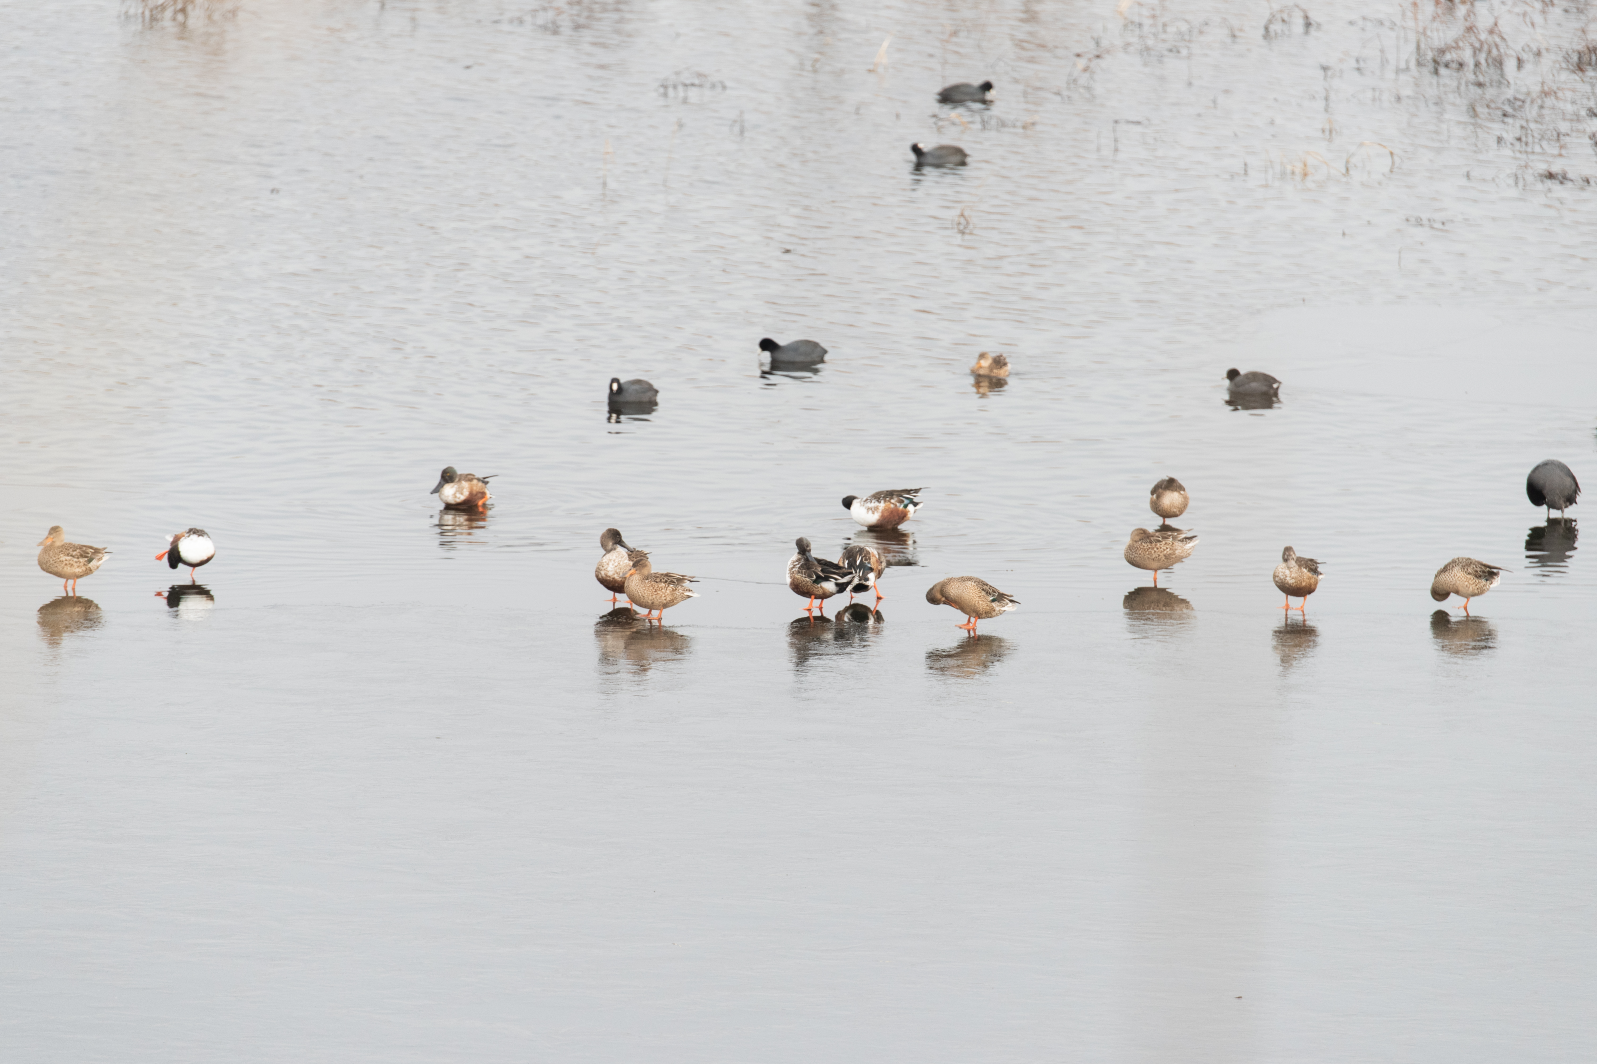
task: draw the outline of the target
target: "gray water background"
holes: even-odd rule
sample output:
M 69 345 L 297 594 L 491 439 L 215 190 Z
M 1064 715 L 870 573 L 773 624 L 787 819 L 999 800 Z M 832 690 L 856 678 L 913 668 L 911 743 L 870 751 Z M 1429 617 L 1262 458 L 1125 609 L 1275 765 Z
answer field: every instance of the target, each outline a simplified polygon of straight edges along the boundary
M 243 4 L 180 24 L 144 25 L 108 2 L 2 7 L 4 508 L 0 515 L 0 1050 L 6 1060 L 670 1060 L 1587 1061 L 1597 1052 L 1592 579 L 1572 523 L 1551 525 L 1523 496 L 1524 473 L 1547 456 L 1594 475 L 1592 87 L 1582 31 L 1589 7 L 1308 5 L 1312 26 L 1260 4 L 783 3 Z M 855 532 L 840 496 L 924 483 L 926 504 L 885 578 L 880 624 L 809 622 L 781 578 L 796 535 L 833 556 Z M 702 583 L 662 628 L 612 621 L 591 572 L 606 525 Z M 1159 476 L 1184 480 L 1201 545 L 1152 595 L 1119 553 Z M 984 576 L 1023 602 L 970 641 L 924 589 L 960 572 Z M 1462 553 L 1513 569 L 1467 620 L 1425 594 L 1435 568 Z M 68 602 L 33 557 L 52 523 L 115 554 Z M 185 578 L 152 559 L 169 533 L 198 524 L 218 541 L 205 595 L 156 597 Z M 428 491 L 443 464 L 498 477 L 485 521 L 441 515 Z M 1304 618 L 1284 619 L 1269 573 L 1288 542 L 1327 570 Z M 1283 378 L 1280 407 L 1231 410 L 1220 375 L 1232 364 Z M 819 374 L 761 375 L 759 337 L 830 347 Z M 662 400 L 647 418 L 607 418 L 610 376 L 650 378 Z M 965 145 L 966 170 L 915 173 L 910 141 Z M 943 83 L 997 81 L 991 111 L 938 109 Z M 965 370 L 980 349 L 1011 356 L 1009 386 L 981 394 Z

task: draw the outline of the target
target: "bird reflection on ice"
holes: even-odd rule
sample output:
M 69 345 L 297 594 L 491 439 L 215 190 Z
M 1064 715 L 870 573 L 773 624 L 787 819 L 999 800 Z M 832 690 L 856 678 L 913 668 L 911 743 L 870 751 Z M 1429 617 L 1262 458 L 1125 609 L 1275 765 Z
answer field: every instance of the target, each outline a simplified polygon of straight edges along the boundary
M 37 612 L 37 621 L 42 635 L 50 647 L 59 647 L 65 636 L 94 629 L 100 626 L 103 620 L 102 610 L 93 600 L 75 595 L 63 595 L 41 606 Z
M 975 676 L 994 666 L 1005 657 L 1012 647 L 1004 637 L 978 633 L 946 648 L 929 650 L 925 654 L 926 667 L 931 671 L 948 677 L 967 678 Z
M 1194 615 L 1194 608 L 1188 600 L 1165 588 L 1142 585 L 1131 590 L 1123 597 L 1123 607 L 1134 634 L 1154 636 L 1182 629 L 1189 625 Z
M 204 619 L 215 605 L 215 596 L 206 585 L 194 584 L 173 584 L 165 592 L 156 592 L 156 597 L 163 598 L 169 610 L 174 611 L 174 615 L 186 619 Z
M 596 623 L 594 627 L 601 666 L 626 667 L 639 672 L 647 672 L 652 666 L 679 660 L 692 650 L 692 637 L 663 625 L 646 623 L 641 615 L 628 607 L 621 607 L 604 614 Z
M 1272 630 L 1272 645 L 1283 670 L 1288 670 L 1305 660 L 1312 652 L 1315 647 L 1318 636 L 1318 629 L 1304 619 L 1284 616 L 1282 625 Z
M 1538 575 L 1549 576 L 1555 572 L 1567 570 L 1570 555 L 1576 551 L 1576 542 L 1578 538 L 1578 527 L 1574 518 L 1552 518 L 1543 526 L 1529 528 L 1525 546 L 1526 557 L 1531 568 L 1545 570 Z
M 1453 616 L 1449 611 L 1438 609 L 1432 613 L 1430 623 L 1433 639 L 1440 650 L 1456 656 L 1473 656 L 1495 648 L 1495 631 L 1490 621 L 1483 617 Z

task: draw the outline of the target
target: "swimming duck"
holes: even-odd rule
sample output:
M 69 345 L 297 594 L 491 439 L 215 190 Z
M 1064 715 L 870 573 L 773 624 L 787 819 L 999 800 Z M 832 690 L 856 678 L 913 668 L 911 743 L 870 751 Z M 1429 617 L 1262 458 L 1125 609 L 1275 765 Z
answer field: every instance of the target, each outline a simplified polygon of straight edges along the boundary
M 608 528 L 600 535 L 600 544 L 604 552 L 595 569 L 595 577 L 604 588 L 612 592 L 611 603 L 618 601 L 617 595 L 624 592 L 627 575 L 632 566 L 628 556 L 632 550 L 624 541 L 620 532 L 614 528 Z
M 875 492 L 863 498 L 852 495 L 842 498 L 842 506 L 849 511 L 856 522 L 865 527 L 876 529 L 894 529 L 909 520 L 922 504 L 917 495 L 923 488 L 909 489 L 889 489 Z
M 1234 367 L 1225 372 L 1231 396 L 1266 396 L 1278 399 L 1281 381 L 1266 373 L 1255 371 L 1242 373 Z
M 970 370 L 973 375 L 980 377 L 990 377 L 1007 378 L 1010 369 L 1008 357 L 1002 354 L 994 355 L 987 352 L 981 352 Z
M 1298 595 L 1303 601 L 1298 608 L 1302 613 L 1306 605 L 1306 597 L 1315 592 L 1321 575 L 1318 563 L 1315 559 L 1299 557 L 1290 545 L 1283 549 L 1281 563 L 1273 570 L 1273 583 L 1286 597 L 1286 604 L 1281 608 L 1290 610 L 1290 597 Z
M 102 548 L 66 542 L 62 526 L 56 525 L 51 527 L 46 536 L 38 545 L 42 547 L 37 558 L 38 566 L 50 575 L 63 579 L 63 592 L 68 592 L 68 583 L 72 584 L 69 592 L 74 595 L 77 580 L 93 573 L 99 568 L 110 551 Z
M 155 556 L 155 560 L 167 560 L 170 569 L 175 570 L 181 564 L 191 566 L 191 582 L 197 568 L 209 563 L 215 556 L 214 543 L 203 529 L 191 528 L 184 532 L 172 534 L 168 548 Z
M 1188 558 L 1198 542 L 1197 533 L 1178 529 L 1151 531 L 1144 528 L 1137 528 L 1132 532 L 1123 553 L 1125 560 L 1134 567 L 1154 572 L 1154 586 L 1157 586 L 1157 575 L 1159 570 L 1169 568 Z
M 805 610 L 814 609 L 816 600 L 825 600 L 852 587 L 856 582 L 856 575 L 853 570 L 813 555 L 810 540 L 801 536 L 795 542 L 797 552 L 790 560 L 787 568 L 788 584 L 794 593 L 809 597 Z
M 828 349 L 814 341 L 803 339 L 780 344 L 770 338 L 762 338 L 757 346 L 769 354 L 772 363 L 793 366 L 813 365 L 824 361 Z
M 483 508 L 492 497 L 486 482 L 495 475 L 480 478 L 470 473 L 460 474 L 452 465 L 443 469 L 438 483 L 430 493 L 439 495 L 445 508 L 455 510 L 474 510 Z
M 1446 601 L 1451 593 L 1465 599 L 1463 608 L 1467 616 L 1469 602 L 1472 598 L 1481 596 L 1498 585 L 1503 568 L 1466 557 L 1455 557 L 1436 572 L 1430 591 L 1431 597 L 1438 602 Z
M 877 582 L 885 570 L 885 564 L 881 555 L 869 547 L 859 544 L 853 544 L 846 547 L 839 558 L 839 565 L 854 572 L 856 581 L 850 589 L 850 601 L 855 593 L 862 593 L 866 590 L 875 590 L 877 604 L 884 598 L 879 589 Z
M 688 585 L 696 578 L 679 574 L 653 572 L 647 553 L 634 550 L 629 553 L 630 568 L 625 579 L 624 590 L 628 597 L 635 605 L 644 607 L 646 611 L 645 620 L 663 620 L 663 610 L 699 595 Z M 661 613 L 659 618 L 650 617 L 655 612 Z
M 1012 610 L 1019 605 L 1019 601 L 983 580 L 972 576 L 958 576 L 944 579 L 933 585 L 926 594 L 926 600 L 933 605 L 947 605 L 961 611 L 967 618 L 967 623 L 956 626 L 974 633 L 979 619 L 989 619 Z
M 1157 482 L 1150 491 L 1150 509 L 1165 522 L 1183 514 L 1189 505 L 1188 493 L 1180 481 L 1172 477 L 1166 477 Z
M 659 391 L 649 382 L 643 379 L 633 379 L 624 382 L 614 376 L 608 384 L 608 402 L 620 404 L 648 404 L 657 403 Z
M 971 103 L 990 103 L 990 95 L 994 87 L 993 82 L 987 79 L 978 85 L 969 83 L 957 83 L 944 87 L 937 95 L 938 102 L 946 104 Z
M 965 166 L 968 156 L 964 149 L 953 145 L 939 145 L 929 149 L 920 143 L 914 143 L 912 149 L 916 158 L 916 166 L 944 167 Z
M 1560 461 L 1549 459 L 1538 464 L 1527 477 L 1526 488 L 1528 498 L 1533 504 L 1545 506 L 1550 519 L 1550 509 L 1559 508 L 1562 517 L 1566 508 L 1575 504 L 1581 489 L 1573 473 L 1567 465 Z

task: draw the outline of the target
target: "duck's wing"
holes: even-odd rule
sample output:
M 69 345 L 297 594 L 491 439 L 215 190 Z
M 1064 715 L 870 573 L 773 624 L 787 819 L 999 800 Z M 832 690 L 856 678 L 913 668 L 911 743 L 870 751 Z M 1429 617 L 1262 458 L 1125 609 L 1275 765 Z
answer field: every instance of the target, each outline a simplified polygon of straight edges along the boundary
M 924 488 L 918 487 L 911 489 L 887 489 L 870 494 L 864 500 L 866 504 L 877 506 L 889 503 L 910 509 L 921 504 L 917 496 Z
M 976 590 L 994 604 L 999 605 L 1019 604 L 1019 600 L 997 588 L 984 580 L 973 578 L 972 582 Z
M 1299 556 L 1296 560 L 1299 567 L 1304 569 L 1318 577 L 1322 575 L 1320 570 L 1318 561 L 1311 558 L 1306 558 Z

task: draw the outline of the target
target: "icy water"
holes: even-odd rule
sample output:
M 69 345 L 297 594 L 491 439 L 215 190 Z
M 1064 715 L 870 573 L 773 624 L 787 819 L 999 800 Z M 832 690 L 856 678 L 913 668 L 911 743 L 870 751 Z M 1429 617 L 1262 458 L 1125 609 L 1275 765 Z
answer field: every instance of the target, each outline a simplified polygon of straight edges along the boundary
M 1270 9 L 1266 5 L 615 3 L 252 3 L 147 26 L 107 1 L 2 8 L 4 513 L 0 513 L 0 1056 L 9 1061 L 974 1061 L 1586 1061 L 1597 1055 L 1594 561 L 1577 541 L 1582 505 L 1551 522 L 1524 498 L 1524 474 L 1550 456 L 1595 479 L 1593 60 L 1578 32 L 1588 10 L 1513 7 Z M 893 549 L 878 617 L 808 619 L 782 577 L 797 535 L 832 557 L 858 532 L 841 497 L 922 484 L 926 504 Z M 615 615 L 591 575 L 607 525 L 702 589 L 658 626 Z M 1187 484 L 1198 550 L 1153 588 L 1120 554 L 1161 476 Z M 52 524 L 115 553 L 70 599 L 34 563 L 35 543 Z M 1022 601 L 971 639 L 925 589 L 969 572 Z M 1462 553 L 1512 570 L 1465 615 L 1426 594 L 1434 570 Z M 429 491 L 444 464 L 496 478 L 486 518 L 441 514 Z M 1285 617 L 1269 575 L 1287 543 L 1326 569 L 1304 616 Z M 168 534 L 198 525 L 219 545 L 199 591 L 153 558 Z M 1221 376 L 1231 365 L 1284 379 L 1280 406 L 1233 410 Z M 827 345 L 818 373 L 761 373 L 762 336 Z M 651 414 L 608 415 L 608 378 L 647 377 L 662 393 Z M 965 146 L 963 171 L 914 171 L 914 140 Z M 941 85 L 994 79 L 992 108 L 937 108 Z M 1008 386 L 979 390 L 966 370 L 982 349 L 1011 357 Z

